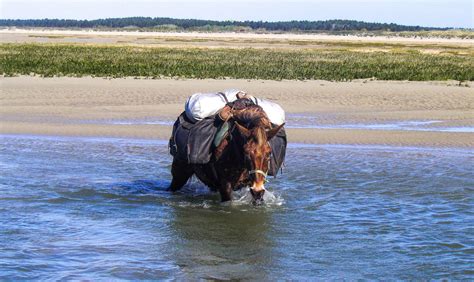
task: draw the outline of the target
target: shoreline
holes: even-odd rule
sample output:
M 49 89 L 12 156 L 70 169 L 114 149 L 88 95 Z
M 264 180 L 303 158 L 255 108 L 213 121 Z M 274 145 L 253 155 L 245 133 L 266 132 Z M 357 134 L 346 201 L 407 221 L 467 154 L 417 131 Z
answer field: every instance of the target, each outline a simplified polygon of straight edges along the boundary
M 155 138 L 140 138 L 138 137 L 134 138 L 105 136 L 90 136 L 66 135 L 28 134 L 30 133 L 23 134 L 21 133 L 0 133 L 0 140 L 9 138 L 30 139 L 57 140 L 78 140 L 86 142 L 120 142 L 146 144 L 149 144 L 161 146 L 168 146 L 168 140 Z M 314 143 L 292 142 L 288 142 L 287 148 L 350 148 L 364 150 L 364 149 L 397 150 L 415 150 L 426 151 L 449 152 L 455 152 L 474 154 L 470 147 L 461 147 L 451 146 L 447 147 L 425 146 L 395 145 L 373 144 L 336 144 Z
M 403 131 L 363 130 L 352 129 L 348 130 L 344 129 L 286 129 L 289 143 L 311 144 L 318 145 L 339 145 L 368 146 L 372 145 L 381 146 L 406 147 L 451 148 L 474 148 L 474 135 L 471 133 L 455 132 L 425 132 Z M 171 137 L 172 126 L 136 126 L 114 125 L 113 127 L 101 125 L 75 125 L 32 123 L 18 123 L 9 122 L 1 124 L 0 135 L 26 135 L 68 137 L 109 138 L 161 140 L 167 141 Z
M 470 88 L 451 86 L 444 82 L 362 81 L 352 82 L 236 80 L 188 79 L 184 80 L 164 79 L 160 80 L 84 78 L 44 78 L 23 76 L 17 77 L 0 78 L 2 92 L 0 112 L 1 119 L 0 134 L 23 134 L 65 136 L 109 137 L 169 140 L 172 126 L 156 124 L 108 124 L 89 122 L 93 120 L 109 120 L 164 119 L 173 120 L 183 111 L 186 98 L 196 92 L 209 92 L 232 88 L 239 88 L 258 97 L 275 101 L 283 107 L 288 115 L 287 126 L 288 142 L 293 143 L 358 145 L 414 146 L 446 148 L 451 147 L 474 148 L 474 133 L 466 132 L 418 131 L 397 130 L 318 128 L 290 128 L 292 116 L 308 115 L 315 119 L 302 120 L 310 125 L 314 123 L 341 124 L 355 122 L 380 124 L 387 121 L 440 120 L 444 124 L 474 127 L 474 97 Z

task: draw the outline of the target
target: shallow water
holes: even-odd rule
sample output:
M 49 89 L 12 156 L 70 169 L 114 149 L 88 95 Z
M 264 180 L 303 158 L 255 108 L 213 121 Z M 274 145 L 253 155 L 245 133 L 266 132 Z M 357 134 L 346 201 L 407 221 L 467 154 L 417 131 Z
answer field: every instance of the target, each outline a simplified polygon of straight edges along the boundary
M 318 129 L 334 129 L 357 130 L 411 131 L 436 132 L 451 132 L 474 133 L 474 126 L 470 124 L 460 125 L 453 125 L 451 121 L 443 120 L 395 120 L 367 122 L 356 122 L 349 123 L 330 117 L 322 115 L 300 114 L 287 114 L 285 128 Z M 68 119 L 51 116 L 34 117 L 14 116 L 2 117 L 4 121 L 23 122 L 47 122 L 69 124 L 87 124 L 112 125 L 152 125 L 173 126 L 175 119 L 171 118 L 157 117 L 153 117 L 133 119 Z
M 318 117 L 312 116 L 289 114 L 285 123 L 287 128 L 320 129 L 343 129 L 352 130 L 356 129 L 367 130 L 386 130 L 391 131 L 395 130 L 402 131 L 418 131 L 441 132 L 457 132 L 474 133 L 474 126 L 460 126 L 446 125 L 446 121 L 436 120 L 418 120 L 396 121 L 389 121 L 374 123 L 346 123 L 342 122 L 334 123 L 327 123 L 320 121 Z M 104 120 L 100 121 L 96 120 L 88 121 L 84 121 L 87 123 L 108 124 L 117 125 L 165 125 L 172 126 L 175 121 L 168 119 L 158 119 L 148 118 L 150 119 L 122 120 Z
M 0 279 L 158 279 L 256 279 L 260 280 L 357 279 L 474 279 L 472 268 L 474 257 L 473 170 L 474 152 L 463 149 L 432 149 L 356 146 L 332 146 L 290 145 L 283 174 L 266 185 L 270 191 L 267 204 L 256 207 L 248 203 L 245 191 L 235 197 L 241 199 L 232 204 L 221 204 L 217 196 L 195 181 L 178 194 L 172 194 L 165 191 L 170 179 L 170 160 L 165 142 L 118 139 L 37 137 L 33 136 L 1 136 L 0 225 Z
M 454 126 L 450 124 L 445 120 L 406 120 L 402 121 L 398 120 L 386 121 L 382 121 L 367 123 L 357 122 L 359 123 L 348 123 L 339 121 L 335 124 L 333 120 L 330 124 L 324 117 L 320 117 L 315 115 L 293 114 L 288 114 L 286 128 L 327 129 L 348 129 L 377 130 L 387 130 L 391 131 L 395 130 L 402 131 L 418 131 L 441 132 L 461 132 L 470 133 L 474 132 L 474 126 L 470 125 L 462 126 Z

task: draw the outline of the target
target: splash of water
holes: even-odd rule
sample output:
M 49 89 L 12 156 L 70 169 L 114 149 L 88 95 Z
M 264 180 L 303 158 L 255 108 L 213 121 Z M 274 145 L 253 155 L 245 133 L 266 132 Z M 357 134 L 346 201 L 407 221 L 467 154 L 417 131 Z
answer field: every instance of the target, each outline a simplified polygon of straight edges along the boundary
M 250 191 L 250 187 L 245 187 L 237 191 L 234 191 L 232 204 L 237 205 L 244 205 L 252 204 L 256 203 Z M 272 192 L 268 190 L 267 189 L 263 195 L 263 200 L 260 204 L 266 206 L 279 206 L 283 205 L 284 201 L 279 195 L 276 195 Z
M 266 190 L 263 196 L 263 200 L 257 203 L 255 201 L 250 190 L 250 187 L 244 187 L 238 190 L 233 191 L 232 196 L 232 201 L 221 203 L 217 192 L 213 192 L 206 186 L 194 175 L 180 191 L 182 195 L 192 196 L 194 198 L 187 198 L 179 204 L 179 206 L 207 208 L 216 207 L 214 204 L 228 206 L 253 206 L 255 205 L 267 207 L 280 206 L 284 204 L 284 199 L 279 195 L 272 192 L 273 191 Z

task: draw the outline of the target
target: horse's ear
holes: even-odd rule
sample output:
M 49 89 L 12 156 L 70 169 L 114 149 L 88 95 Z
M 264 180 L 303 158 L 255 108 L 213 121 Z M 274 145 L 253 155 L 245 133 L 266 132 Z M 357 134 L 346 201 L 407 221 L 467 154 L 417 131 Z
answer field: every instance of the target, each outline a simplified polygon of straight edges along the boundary
M 238 123 L 239 122 L 235 122 L 236 126 L 238 130 L 241 134 L 242 135 L 247 138 L 250 137 L 251 133 L 251 131 Z
M 280 130 L 285 124 L 286 123 L 284 123 L 280 125 L 271 129 L 266 132 L 267 138 L 267 140 L 269 140 L 273 138 Z

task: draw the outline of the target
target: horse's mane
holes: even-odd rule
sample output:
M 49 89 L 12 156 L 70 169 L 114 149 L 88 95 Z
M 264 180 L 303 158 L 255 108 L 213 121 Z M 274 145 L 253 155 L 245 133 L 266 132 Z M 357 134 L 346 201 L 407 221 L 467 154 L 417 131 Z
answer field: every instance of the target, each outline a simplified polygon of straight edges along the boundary
M 268 117 L 264 111 L 261 106 L 255 105 L 250 105 L 243 109 L 239 110 L 233 110 L 233 117 L 237 122 L 246 127 L 250 129 L 258 127 L 262 127 L 263 129 L 267 129 L 271 128 L 271 124 Z
M 266 142 L 267 138 L 266 132 L 264 128 L 262 127 L 257 127 L 255 131 L 254 132 L 254 137 L 257 142 L 258 145 L 261 146 Z
M 239 110 L 234 110 L 233 115 L 234 118 L 238 123 L 251 130 L 253 137 L 257 142 L 260 147 L 267 139 L 266 134 L 266 130 L 272 127 L 267 115 L 261 107 L 257 105 L 251 105 Z

